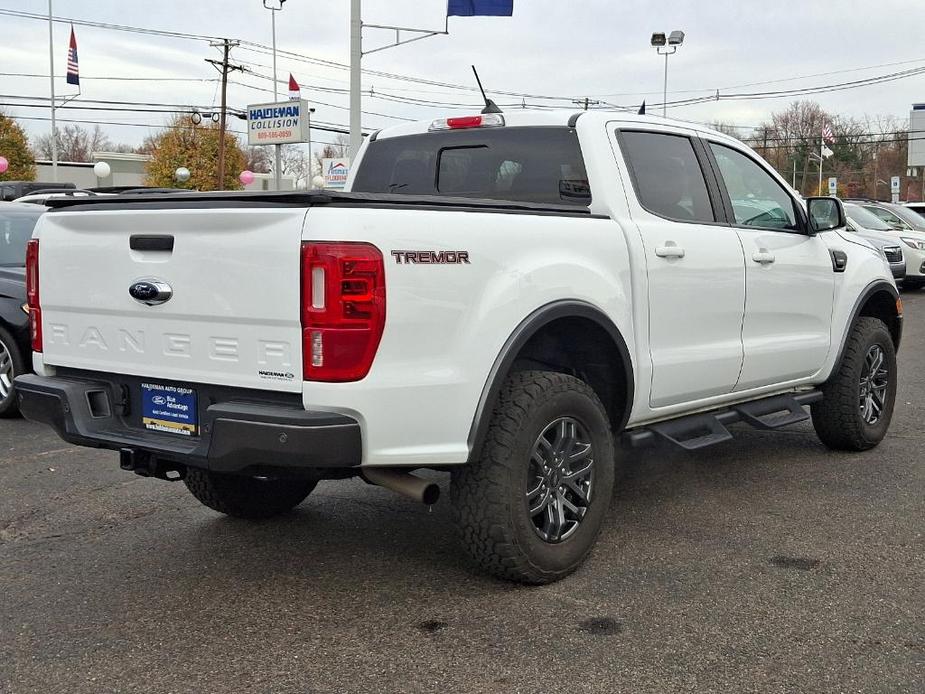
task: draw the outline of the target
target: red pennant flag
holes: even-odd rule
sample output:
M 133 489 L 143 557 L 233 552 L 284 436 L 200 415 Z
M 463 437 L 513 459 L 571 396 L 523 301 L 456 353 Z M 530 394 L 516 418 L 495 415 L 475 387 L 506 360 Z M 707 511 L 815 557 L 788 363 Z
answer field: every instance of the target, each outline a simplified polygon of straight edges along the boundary
M 291 73 L 290 72 L 289 81 L 289 98 L 292 100 L 300 100 L 301 96 L 300 89 L 299 85 Z

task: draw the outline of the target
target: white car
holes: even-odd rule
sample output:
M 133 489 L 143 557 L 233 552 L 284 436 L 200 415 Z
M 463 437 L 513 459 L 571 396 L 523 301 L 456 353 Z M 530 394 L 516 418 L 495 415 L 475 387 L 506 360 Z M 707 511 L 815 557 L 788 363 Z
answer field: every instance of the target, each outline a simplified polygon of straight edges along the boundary
M 898 380 L 896 356 L 902 329 L 902 304 L 887 266 L 877 251 L 844 230 L 844 209 L 836 198 L 809 198 L 804 207 L 776 171 L 739 140 L 693 124 L 633 113 L 514 111 L 403 124 L 368 137 L 355 160 L 346 192 L 197 193 L 52 200 L 29 245 L 27 267 L 35 374 L 15 379 L 23 413 L 75 444 L 117 450 L 122 467 L 145 476 L 183 480 L 194 497 L 215 511 L 251 519 L 281 514 L 306 499 L 319 480 L 357 476 L 431 504 L 440 487 L 410 472 L 424 467 L 452 472 L 451 498 L 464 547 L 482 569 L 506 579 L 531 583 L 554 582 L 575 570 L 591 550 L 613 499 L 615 447 L 663 443 L 691 451 L 730 440 L 733 421 L 771 430 L 810 418 L 824 444 L 839 452 L 871 449 L 883 439 L 890 424 Z
M 114 194 L 110 193 L 100 193 L 93 191 L 77 189 L 57 189 L 53 190 L 45 190 L 39 191 L 22 196 L 15 200 L 19 203 L 28 203 L 44 205 L 49 199 L 58 198 L 81 198 L 105 196 L 110 196 Z
M 870 212 L 890 227 L 893 233 L 897 235 L 905 245 L 904 252 L 906 259 L 907 272 L 902 285 L 907 288 L 919 288 L 925 285 L 925 219 L 903 205 L 878 201 L 862 200 L 853 200 L 849 202 L 859 205 L 865 210 Z
M 907 249 L 908 253 L 904 253 L 903 243 L 908 246 L 908 241 L 904 242 L 894 233 L 892 227 L 864 208 L 854 203 L 845 203 L 844 208 L 847 219 L 846 230 L 854 233 L 877 248 L 889 265 L 893 276 L 898 281 L 902 280 L 907 274 L 907 264 L 920 269 L 925 258 L 925 251 L 920 251 Z M 925 234 L 921 239 L 925 242 Z
M 908 208 L 912 210 L 925 218 L 925 202 L 909 202 L 904 205 Z

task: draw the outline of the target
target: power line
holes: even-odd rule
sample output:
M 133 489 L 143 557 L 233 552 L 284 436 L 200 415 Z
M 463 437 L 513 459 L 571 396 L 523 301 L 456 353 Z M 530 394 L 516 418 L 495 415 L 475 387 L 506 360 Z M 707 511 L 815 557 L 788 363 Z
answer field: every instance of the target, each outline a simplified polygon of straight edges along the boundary
M 171 38 L 207 41 L 220 41 L 221 37 L 208 36 L 175 31 L 159 30 L 133 26 L 56 16 L 51 19 L 58 23 L 71 24 L 127 32 L 161 36 Z M 10 16 L 47 22 L 48 15 L 9 9 L 0 9 L 0 15 Z
M 81 74 L 80 79 L 92 81 L 140 81 L 163 82 L 218 82 L 219 78 L 191 78 L 169 77 L 137 77 L 115 76 L 89 76 Z M 22 73 L 0 72 L 0 76 L 10 77 L 33 78 L 39 78 L 47 80 L 49 76 L 48 74 L 32 73 Z
M 187 127 L 178 125 L 164 124 L 130 123 L 122 122 L 73 119 L 67 119 L 57 118 L 58 121 L 69 123 L 93 125 L 104 125 L 134 127 L 141 127 L 151 129 L 181 129 Z M 50 121 L 50 117 L 28 116 L 16 116 L 15 118 L 19 120 L 42 121 Z M 315 140 L 313 137 L 313 143 L 338 146 L 342 143 L 321 140 Z M 229 128 L 228 131 L 242 136 L 248 135 L 245 131 L 236 130 Z M 347 134 L 348 130 L 344 130 L 342 134 Z M 313 123 L 313 129 L 316 129 Z

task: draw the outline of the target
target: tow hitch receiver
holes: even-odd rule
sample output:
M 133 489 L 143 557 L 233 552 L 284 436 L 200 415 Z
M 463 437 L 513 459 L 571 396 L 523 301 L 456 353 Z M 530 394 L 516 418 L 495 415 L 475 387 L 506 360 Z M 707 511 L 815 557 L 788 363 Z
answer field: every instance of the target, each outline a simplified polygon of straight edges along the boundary
M 132 471 L 143 477 L 152 477 L 169 481 L 180 481 L 186 477 L 186 466 L 158 459 L 149 452 L 127 448 L 121 448 L 120 453 L 120 466 L 123 470 Z

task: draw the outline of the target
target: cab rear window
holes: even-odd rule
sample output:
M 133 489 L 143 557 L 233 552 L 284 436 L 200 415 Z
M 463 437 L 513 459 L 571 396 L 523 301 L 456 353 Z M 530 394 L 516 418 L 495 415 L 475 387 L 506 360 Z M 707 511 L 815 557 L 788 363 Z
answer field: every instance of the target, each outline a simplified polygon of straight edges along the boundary
M 577 136 L 573 129 L 562 127 L 503 127 L 445 131 L 376 140 L 370 144 L 362 161 L 352 188 L 354 192 L 436 195 L 554 204 L 588 205 L 591 200 L 591 191 Z

